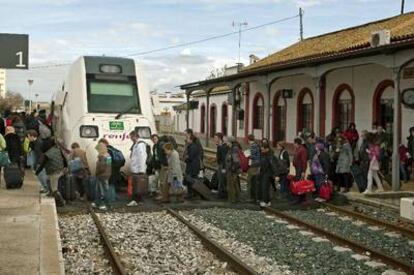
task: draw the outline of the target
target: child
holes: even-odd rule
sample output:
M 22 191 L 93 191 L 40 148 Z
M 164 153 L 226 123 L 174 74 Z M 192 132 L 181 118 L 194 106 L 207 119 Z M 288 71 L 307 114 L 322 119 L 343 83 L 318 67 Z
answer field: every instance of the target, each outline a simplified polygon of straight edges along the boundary
M 92 207 L 97 207 L 99 204 L 99 209 L 103 210 L 107 210 L 108 199 L 109 183 L 109 179 L 111 175 L 111 168 L 112 160 L 108 152 L 106 145 L 102 143 L 98 143 L 98 144 L 95 148 L 98 152 L 98 157 L 96 165 L 96 174 L 97 186 L 99 195 L 96 200 L 96 201 L 92 203 Z
M 89 169 L 86 154 L 86 152 L 80 148 L 79 144 L 75 142 L 71 146 L 72 151 L 69 157 L 70 161 L 69 160 L 69 165 L 70 171 L 73 175 L 79 195 L 80 199 L 84 200 L 85 190 L 89 176 Z

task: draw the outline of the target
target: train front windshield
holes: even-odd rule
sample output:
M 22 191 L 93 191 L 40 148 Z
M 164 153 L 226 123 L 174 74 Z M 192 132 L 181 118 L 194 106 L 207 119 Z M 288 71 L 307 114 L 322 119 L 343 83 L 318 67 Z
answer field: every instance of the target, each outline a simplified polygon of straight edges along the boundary
M 88 79 L 87 83 L 88 103 L 88 112 L 93 113 L 135 113 L 133 114 L 141 113 L 138 96 L 136 81 L 132 80 L 126 81 L 116 81 L 92 79 Z

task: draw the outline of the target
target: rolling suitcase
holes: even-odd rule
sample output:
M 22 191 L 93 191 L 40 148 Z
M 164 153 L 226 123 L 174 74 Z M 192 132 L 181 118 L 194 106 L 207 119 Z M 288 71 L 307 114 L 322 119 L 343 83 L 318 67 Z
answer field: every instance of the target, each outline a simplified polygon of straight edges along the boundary
M 12 164 L 4 168 L 4 177 L 7 190 L 8 189 L 14 189 L 21 188 L 23 184 L 23 174 L 21 170 L 17 164 Z
M 364 172 L 362 168 L 358 165 L 353 164 L 351 167 L 351 173 L 358 188 L 359 192 L 361 192 L 361 193 L 365 191 L 367 187 L 367 176 Z
M 145 175 L 133 175 L 132 178 L 133 189 L 133 193 L 143 196 L 148 194 L 148 176 L 144 174 Z
M 75 183 L 72 177 L 67 175 L 63 175 L 59 178 L 58 183 L 58 190 L 61 194 L 63 198 L 67 201 L 72 201 L 76 199 L 76 188 Z
M 204 178 L 197 178 L 197 179 L 189 177 L 186 177 L 186 181 L 191 182 L 193 191 L 195 192 L 203 198 L 203 199 L 207 200 L 211 200 L 211 191 L 204 183 Z

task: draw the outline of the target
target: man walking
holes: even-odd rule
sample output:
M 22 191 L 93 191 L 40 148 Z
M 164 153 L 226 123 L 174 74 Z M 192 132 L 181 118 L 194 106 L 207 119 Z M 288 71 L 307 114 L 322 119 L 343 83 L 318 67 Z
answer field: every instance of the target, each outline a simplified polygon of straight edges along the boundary
M 260 162 L 261 155 L 260 152 L 260 148 L 258 144 L 256 143 L 255 138 L 253 134 L 250 134 L 248 137 L 250 153 L 250 158 L 249 156 L 250 163 L 249 168 L 247 172 L 247 178 L 249 197 L 251 202 L 256 202 L 258 198 L 257 199 L 258 191 L 257 193 L 258 187 L 258 183 L 257 178 L 259 174 Z
M 140 143 L 138 134 L 136 131 L 132 131 L 129 136 L 133 144 L 131 148 L 130 163 L 130 169 L 132 180 L 133 193 L 132 194 L 132 201 L 127 204 L 127 206 L 137 206 L 138 204 L 142 204 L 143 196 L 146 191 L 147 176 L 145 175 L 147 167 L 146 163 L 147 157 L 146 143 L 142 141 Z
M 224 143 L 223 138 L 223 134 L 221 133 L 216 133 L 214 137 L 217 148 L 216 158 L 217 162 L 217 170 L 218 190 L 218 194 L 219 198 L 226 198 L 227 196 L 227 191 L 226 180 L 225 173 L 226 175 L 225 165 L 226 155 L 228 151 L 228 146 Z

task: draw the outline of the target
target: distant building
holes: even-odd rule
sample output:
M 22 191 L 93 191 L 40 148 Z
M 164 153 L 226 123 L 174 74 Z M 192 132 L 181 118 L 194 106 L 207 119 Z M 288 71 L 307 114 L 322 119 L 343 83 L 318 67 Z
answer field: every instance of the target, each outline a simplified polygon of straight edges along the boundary
M 183 93 L 179 94 L 173 94 L 168 92 L 161 94 L 152 94 L 151 97 L 152 108 L 156 123 L 156 127 L 158 131 L 165 132 L 169 132 L 173 131 L 176 112 L 173 108 L 186 102 L 186 99 Z
M 0 97 L 3 98 L 5 97 L 7 88 L 6 83 L 6 70 L 4 69 L 0 69 Z

